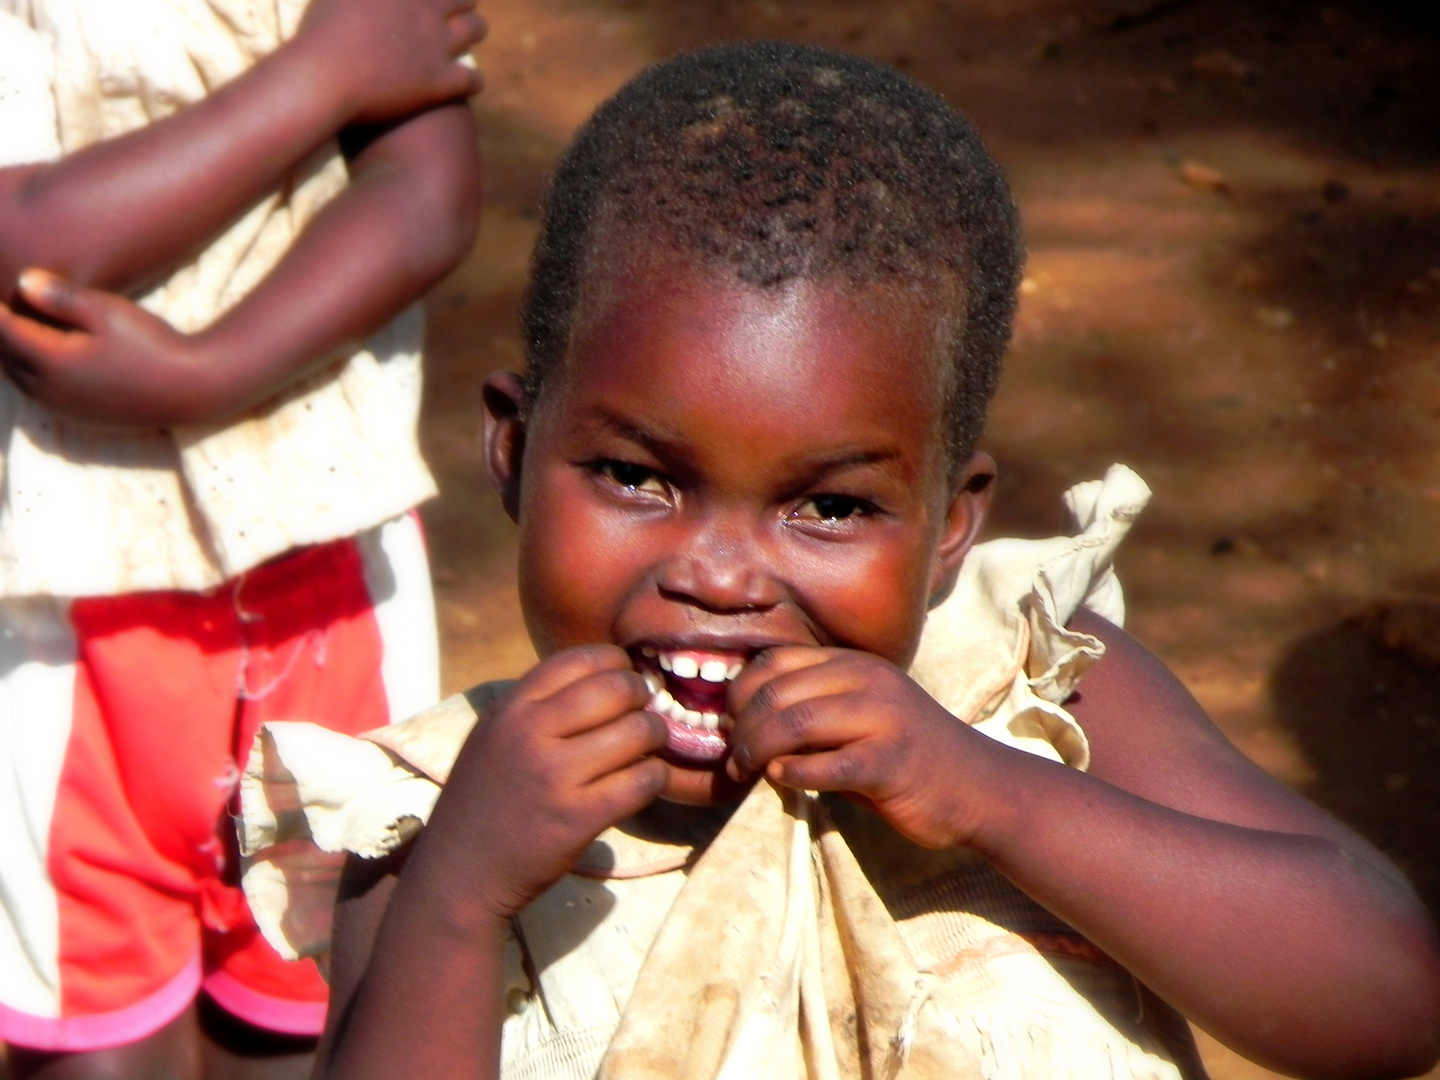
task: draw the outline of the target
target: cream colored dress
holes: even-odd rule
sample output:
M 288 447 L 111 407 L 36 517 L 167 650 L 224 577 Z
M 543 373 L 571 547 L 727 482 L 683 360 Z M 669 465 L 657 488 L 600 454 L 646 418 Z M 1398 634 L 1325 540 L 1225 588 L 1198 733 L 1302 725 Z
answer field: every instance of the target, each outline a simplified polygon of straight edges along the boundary
M 106 430 L 67 422 L 0 379 L 0 596 L 95 596 L 156 589 L 205 590 L 291 548 L 346 537 L 396 517 L 436 492 L 417 446 L 422 318 L 417 306 L 373 337 L 355 355 L 293 385 L 236 420 L 138 432 Z M 305 0 L 0 0 L 0 166 L 47 160 L 146 125 L 202 98 L 270 52 L 295 31 Z M 304 226 L 346 183 L 346 168 L 334 143 L 327 143 L 188 264 L 138 299 L 182 332 L 197 332 L 228 310 L 272 269 Z
M 515 919 L 502 1054 L 505 1080 L 683 1080 L 919 1078 L 930 1080 L 1134 1080 L 1203 1076 L 1183 1021 L 1124 971 L 967 850 L 924 851 L 895 834 L 882 820 L 843 801 L 761 785 L 727 818 L 682 811 L 662 826 L 644 817 L 602 833 L 575 868 Z M 954 714 L 996 739 L 1080 769 L 1089 759 L 1084 734 L 1062 706 L 1086 668 L 1103 653 L 1101 642 L 1063 626 L 1082 604 L 1119 623 L 1124 609 L 1110 558 L 1149 493 L 1136 475 L 1117 465 L 1105 478 L 1067 493 L 1079 535 L 1040 541 L 999 540 L 971 551 L 952 594 L 930 615 L 912 675 Z M 271 724 L 259 735 L 242 788 L 246 888 L 263 932 L 287 955 L 324 955 L 338 852 L 375 856 L 393 850 L 422 826 L 466 734 L 504 687 L 493 684 L 452 699 L 413 719 L 357 741 L 300 724 Z

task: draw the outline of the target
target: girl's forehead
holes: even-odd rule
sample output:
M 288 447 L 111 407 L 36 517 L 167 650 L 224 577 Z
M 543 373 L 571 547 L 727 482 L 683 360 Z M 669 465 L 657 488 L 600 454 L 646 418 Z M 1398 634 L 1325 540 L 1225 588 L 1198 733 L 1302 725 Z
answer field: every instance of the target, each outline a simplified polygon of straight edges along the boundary
M 618 364 L 640 359 L 637 343 L 662 352 L 680 377 L 706 365 L 711 380 L 733 376 L 742 363 L 750 377 L 767 372 L 780 382 L 828 371 L 828 379 L 872 379 L 883 372 L 885 382 L 916 381 L 932 393 L 937 404 L 943 396 L 952 326 L 950 297 L 906 283 L 855 283 L 838 277 L 798 278 L 761 286 L 740 280 L 733 270 L 681 258 L 652 255 L 623 263 L 608 259 L 589 276 L 574 321 L 564 369 L 578 379 L 615 376 Z
M 598 425 L 644 433 L 647 440 L 714 450 L 715 460 L 744 456 L 755 469 L 789 474 L 811 463 L 857 455 L 886 456 L 916 481 L 944 456 L 944 423 L 938 321 L 924 302 L 909 291 L 802 278 L 771 287 L 757 287 L 707 268 L 672 267 L 668 273 L 643 272 L 608 285 L 603 299 L 577 323 L 566 361 L 546 389 L 541 408 L 551 434 L 565 438 Z

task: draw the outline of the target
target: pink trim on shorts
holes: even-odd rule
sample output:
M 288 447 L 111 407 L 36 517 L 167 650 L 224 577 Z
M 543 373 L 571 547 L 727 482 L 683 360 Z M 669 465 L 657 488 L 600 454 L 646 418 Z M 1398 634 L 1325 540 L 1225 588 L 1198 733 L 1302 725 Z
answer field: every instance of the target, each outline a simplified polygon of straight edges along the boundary
M 178 1017 L 193 1000 L 201 985 L 202 965 L 198 952 L 168 983 L 147 998 L 125 1008 L 106 1013 L 65 1017 L 40 1017 L 18 1011 L 0 1004 L 0 1040 L 42 1051 L 78 1052 L 102 1049 L 133 1043 L 152 1035 Z
M 252 1025 L 285 1035 L 318 1037 L 324 1030 L 327 1008 L 326 1002 L 304 1002 L 284 999 L 261 993 L 241 982 L 223 970 L 216 970 L 205 976 L 202 987 L 205 993 L 227 1012 Z

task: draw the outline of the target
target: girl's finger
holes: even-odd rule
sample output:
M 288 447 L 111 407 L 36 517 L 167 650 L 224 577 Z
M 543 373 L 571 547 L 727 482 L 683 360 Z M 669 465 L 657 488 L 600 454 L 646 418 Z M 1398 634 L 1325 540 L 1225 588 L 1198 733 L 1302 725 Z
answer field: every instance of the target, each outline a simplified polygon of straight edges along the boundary
M 18 361 L 33 373 L 38 373 L 46 364 L 63 361 L 73 350 L 75 343 L 73 334 L 16 312 L 0 304 L 0 351 L 7 359 L 7 364 Z
M 659 797 L 667 781 L 668 767 L 658 758 L 648 757 L 598 778 L 587 787 L 586 794 L 599 809 L 599 816 L 611 824 L 617 823 L 639 812 Z
M 732 777 L 738 780 L 758 773 L 774 760 L 785 756 L 833 749 L 860 740 L 873 733 L 874 718 L 872 709 L 857 707 L 865 700 L 847 692 L 806 697 L 780 710 L 759 715 L 752 712 L 737 720 L 731 734 Z
M 770 714 L 780 712 L 798 702 L 815 697 L 865 689 L 872 664 L 884 663 L 875 658 L 849 651 L 807 649 L 787 651 L 785 655 L 777 657 L 758 672 L 743 671 L 732 686 L 729 702 L 732 716 L 738 724 L 747 719 L 760 720 Z
M 577 784 L 593 784 L 609 774 L 628 767 L 636 762 L 653 754 L 664 746 L 667 734 L 664 722 L 659 716 L 643 710 L 633 710 L 599 726 L 565 739 L 557 751 L 570 761 Z
M 520 678 L 510 693 L 521 701 L 538 702 L 546 700 L 577 681 L 599 671 L 614 670 L 633 670 L 631 659 L 622 649 L 610 644 L 597 644 L 569 649 L 546 658 Z
M 31 268 L 22 272 L 17 279 L 17 291 L 27 304 L 41 314 L 65 326 L 93 332 L 103 325 L 111 298 L 109 294 L 84 286 L 46 270 Z
M 445 92 L 452 100 L 472 96 L 481 92 L 485 85 L 483 76 L 479 70 L 473 66 L 461 63 L 457 60 L 452 66 L 449 78 L 451 85 L 447 85 Z M 461 54 L 466 50 L 460 49 Z
M 773 759 L 765 766 L 765 776 L 772 781 L 794 789 L 829 792 L 842 792 L 864 795 L 873 790 L 877 781 L 867 757 L 858 746 L 850 745 L 832 751 L 802 755 L 789 755 Z
M 536 710 L 536 723 L 541 725 L 544 734 L 559 738 L 568 738 L 601 726 L 628 712 L 640 710 L 649 700 L 650 692 L 642 676 L 629 667 L 596 671 L 566 686 L 545 700 Z
M 751 659 L 731 683 L 728 696 L 730 715 L 737 716 L 747 708 L 760 688 L 787 674 L 827 663 L 837 655 L 838 651 L 814 646 L 781 646 L 762 651 Z
M 450 16 L 448 23 L 456 38 L 457 51 L 463 52 L 480 43 L 488 32 L 488 25 L 485 19 L 477 12 L 470 10 Z

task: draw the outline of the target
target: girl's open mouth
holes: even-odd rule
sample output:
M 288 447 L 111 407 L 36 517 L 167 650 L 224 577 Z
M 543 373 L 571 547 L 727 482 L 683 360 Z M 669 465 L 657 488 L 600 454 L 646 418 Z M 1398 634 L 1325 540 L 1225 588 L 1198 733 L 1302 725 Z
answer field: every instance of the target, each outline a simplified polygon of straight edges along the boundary
M 636 668 L 644 677 L 651 692 L 648 709 L 665 719 L 669 734 L 665 750 L 667 755 L 684 762 L 711 763 L 722 759 L 728 751 L 728 732 L 733 722 L 728 713 L 728 685 L 744 667 L 745 655 L 736 653 L 689 650 L 669 650 L 643 647 L 635 660 Z

